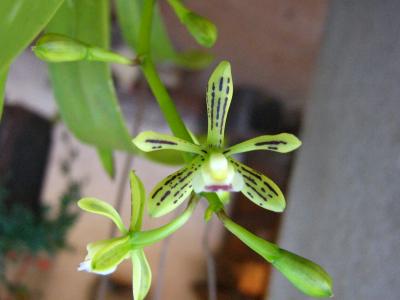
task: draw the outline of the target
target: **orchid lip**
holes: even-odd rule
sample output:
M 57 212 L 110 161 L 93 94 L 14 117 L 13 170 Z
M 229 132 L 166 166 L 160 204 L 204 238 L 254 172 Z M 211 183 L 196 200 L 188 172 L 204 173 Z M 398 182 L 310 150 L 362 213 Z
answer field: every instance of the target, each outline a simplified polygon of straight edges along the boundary
M 232 184 L 228 184 L 226 185 L 211 185 L 205 186 L 205 190 L 210 192 L 227 191 L 231 191 L 233 189 Z

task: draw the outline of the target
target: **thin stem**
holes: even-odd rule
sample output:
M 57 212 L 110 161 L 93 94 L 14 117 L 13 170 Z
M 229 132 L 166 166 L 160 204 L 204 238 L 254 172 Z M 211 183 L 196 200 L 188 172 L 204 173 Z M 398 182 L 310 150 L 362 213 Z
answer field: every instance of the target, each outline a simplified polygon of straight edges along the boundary
M 191 142 L 194 142 L 167 90 L 161 80 L 158 74 L 151 56 L 151 49 L 150 45 L 153 14 L 154 10 L 155 0 L 146 0 L 144 5 L 139 35 L 138 53 L 141 60 L 141 68 L 153 94 L 154 95 L 167 122 L 172 132 L 175 136 Z M 212 194 L 203 195 L 209 203 L 216 211 L 223 207 L 216 193 Z M 191 160 L 192 156 L 185 153 L 184 158 L 187 162 Z
M 154 10 L 155 0 L 146 0 L 144 4 L 142 17 L 139 34 L 138 52 L 140 57 L 142 70 L 151 89 L 170 128 L 174 135 L 188 141 L 192 141 L 192 139 L 176 108 L 173 101 L 169 95 L 157 72 L 151 56 L 151 46 L 150 48 L 153 14 Z
M 209 244 L 210 231 L 212 227 L 212 219 L 206 224 L 203 239 L 203 248 L 205 252 L 206 257 L 207 271 L 207 278 L 208 296 L 208 300 L 217 300 L 217 284 L 216 273 L 215 262 L 214 257 Z

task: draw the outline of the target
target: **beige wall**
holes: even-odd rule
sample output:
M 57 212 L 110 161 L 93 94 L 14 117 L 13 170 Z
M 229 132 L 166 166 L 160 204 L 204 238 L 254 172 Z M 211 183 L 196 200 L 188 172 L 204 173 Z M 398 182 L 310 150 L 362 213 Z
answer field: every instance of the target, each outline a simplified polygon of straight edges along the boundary
M 256 85 L 281 97 L 291 105 L 297 106 L 301 105 L 306 96 L 321 38 L 328 2 L 327 0 L 298 0 L 294 1 L 282 0 L 253 0 L 247 1 L 233 0 L 195 1 L 186 1 L 189 7 L 215 22 L 219 30 L 219 38 L 212 51 L 216 54 L 218 59 L 229 59 L 232 63 L 234 78 L 236 83 Z M 196 48 L 196 45 L 168 6 L 164 6 L 163 10 L 169 29 L 170 35 L 179 48 L 187 48 L 189 44 Z M 203 76 L 205 82 L 209 71 L 205 71 Z M 194 85 L 197 89 L 203 87 L 200 85 Z

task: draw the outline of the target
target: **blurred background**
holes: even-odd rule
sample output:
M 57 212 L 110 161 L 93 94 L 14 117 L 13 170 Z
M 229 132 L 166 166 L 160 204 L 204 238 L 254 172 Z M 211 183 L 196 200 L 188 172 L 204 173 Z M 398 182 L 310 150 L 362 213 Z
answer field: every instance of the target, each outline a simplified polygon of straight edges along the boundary
M 289 132 L 299 135 L 303 142 L 301 149 L 290 155 L 260 152 L 243 155 L 242 161 L 271 177 L 286 193 L 288 205 L 284 214 L 271 213 L 258 208 L 239 194 L 234 194 L 228 209 L 233 219 L 259 236 L 319 263 L 333 276 L 335 300 L 375 299 L 398 300 L 400 291 L 400 83 L 400 1 L 258 0 L 249 1 L 221 0 L 216 1 L 186 1 L 189 7 L 212 20 L 219 30 L 219 38 L 214 48 L 215 64 L 200 72 L 190 72 L 168 65 L 160 65 L 160 72 L 189 128 L 200 135 L 206 133 L 205 89 L 209 75 L 216 63 L 223 59 L 231 62 L 235 90 L 227 126 L 230 144 L 262 134 Z M 6 88 L 6 106 L 0 129 L 0 263 L 2 269 L 0 299 L 75 299 L 129 299 L 131 295 L 131 265 L 125 262 L 106 282 L 100 276 L 75 271 L 86 254 L 86 243 L 109 237 L 113 225 L 103 218 L 78 212 L 75 203 L 81 196 L 93 196 L 119 206 L 122 217 L 128 222 L 130 207 L 129 187 L 125 168 L 135 169 L 149 191 L 155 184 L 179 167 L 156 164 L 139 157 L 132 158 L 121 152 L 116 154 L 116 177 L 112 179 L 104 172 L 94 149 L 78 141 L 61 122 L 54 101 L 45 63 L 38 61 L 30 51 L 26 51 L 12 64 Z M 169 239 L 146 249 L 153 273 L 153 284 L 148 300 L 208 299 L 209 282 L 214 276 L 218 299 L 279 300 L 306 299 L 264 261 L 223 228 L 215 217 L 206 225 L 203 220 L 206 203 L 201 203 L 188 223 Z M 170 132 L 139 70 L 122 66 L 113 66 L 113 74 L 124 116 L 132 135 L 142 130 Z M 195 44 L 168 6 L 161 2 L 161 10 L 172 40 L 178 49 L 190 48 Z M 115 24 L 113 28 L 113 49 L 131 56 Z M 145 218 L 144 228 L 156 227 L 175 217 L 173 213 L 160 219 Z M 214 262 L 215 270 L 206 268 Z

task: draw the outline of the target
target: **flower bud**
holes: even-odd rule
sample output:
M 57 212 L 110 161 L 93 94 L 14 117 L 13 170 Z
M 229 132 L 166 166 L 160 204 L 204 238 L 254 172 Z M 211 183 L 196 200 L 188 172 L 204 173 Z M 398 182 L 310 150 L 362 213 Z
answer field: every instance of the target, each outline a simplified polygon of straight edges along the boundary
M 87 55 L 88 49 L 87 45 L 77 41 L 65 36 L 57 34 L 46 34 L 39 39 L 36 44 L 32 49 L 36 56 L 40 59 L 49 62 L 64 62 L 84 60 Z
M 278 270 L 297 288 L 305 294 L 317 298 L 325 298 L 333 296 L 332 285 L 332 279 L 328 273 L 320 266 L 313 262 L 281 248 L 279 257 L 274 260 L 272 264 Z
M 40 59 L 44 61 L 56 63 L 61 62 L 84 61 L 96 61 L 123 64 L 132 64 L 137 62 L 118 54 L 99 47 L 92 46 L 77 40 L 58 34 L 50 33 L 41 37 L 32 49 L 36 56 Z
M 250 248 L 260 255 L 274 266 L 279 271 L 298 289 L 305 294 L 312 297 L 320 298 L 333 297 L 332 286 L 332 279 L 328 273 L 323 268 L 311 261 L 285 250 L 280 248 L 276 245 L 260 238 L 234 222 L 226 216 L 223 212 L 219 212 L 218 216 L 229 231 L 235 235 Z
M 212 47 L 217 39 L 217 29 L 215 25 L 209 20 L 191 11 L 183 5 L 181 0 L 168 0 L 169 3 L 175 12 L 182 24 L 184 24 L 189 32 L 196 40 L 199 44 L 205 47 Z

